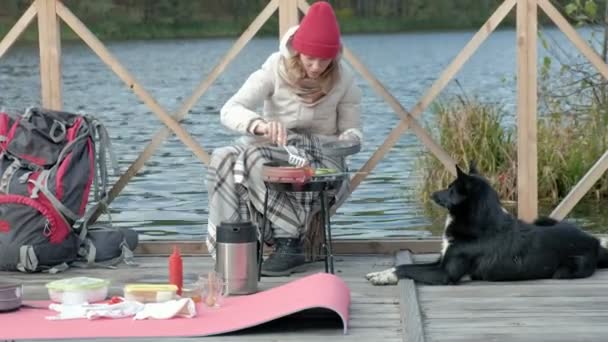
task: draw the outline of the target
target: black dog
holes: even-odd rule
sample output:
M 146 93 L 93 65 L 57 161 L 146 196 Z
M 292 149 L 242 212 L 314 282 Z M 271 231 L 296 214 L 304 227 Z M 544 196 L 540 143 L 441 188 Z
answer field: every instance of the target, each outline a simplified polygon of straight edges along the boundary
M 447 209 L 449 213 L 445 228 L 443 249 L 438 262 L 428 264 L 400 265 L 384 271 L 367 274 L 366 278 L 375 285 L 383 285 L 396 284 L 400 278 L 408 278 L 421 283 L 437 285 L 458 284 L 463 277 L 468 276 L 474 280 L 497 281 L 511 281 L 550 278 L 563 279 L 582 278 L 591 276 L 597 268 L 608 268 L 608 250 L 602 247 L 599 240 L 570 223 L 549 218 L 541 218 L 530 224 L 517 219 L 502 208 L 498 194 L 484 178 L 472 167 L 468 175 L 457 167 L 457 179 L 446 189 L 433 193 L 432 198 L 435 203 Z

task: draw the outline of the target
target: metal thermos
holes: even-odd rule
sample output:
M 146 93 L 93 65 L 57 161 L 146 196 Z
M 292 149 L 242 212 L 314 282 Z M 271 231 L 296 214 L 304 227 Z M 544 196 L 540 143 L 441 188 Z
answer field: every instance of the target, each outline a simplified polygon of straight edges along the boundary
M 257 292 L 258 284 L 258 278 L 257 255 L 258 251 L 257 238 L 257 229 L 252 223 L 248 222 L 223 222 L 217 227 L 216 242 L 216 270 L 223 278 L 226 285 L 226 295 L 250 294 Z

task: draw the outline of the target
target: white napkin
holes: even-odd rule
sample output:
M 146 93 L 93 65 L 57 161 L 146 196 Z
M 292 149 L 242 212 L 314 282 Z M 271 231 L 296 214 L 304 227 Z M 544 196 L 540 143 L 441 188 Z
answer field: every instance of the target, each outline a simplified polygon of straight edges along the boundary
M 182 317 L 191 318 L 197 315 L 194 301 L 190 298 L 184 298 L 160 303 L 150 303 L 146 304 L 143 310 L 136 313 L 134 319 L 139 320 L 148 318 L 155 319 L 169 319 L 175 317 Z
M 144 304 L 134 301 L 125 301 L 115 304 L 80 304 L 76 305 L 56 304 L 50 304 L 48 308 L 59 313 L 58 315 L 46 317 L 47 319 L 52 320 L 79 319 L 85 318 L 90 320 L 100 318 L 121 318 L 133 316 L 138 312 L 144 309 Z
M 82 319 L 87 319 L 91 320 L 101 318 L 122 318 L 134 316 L 136 320 L 147 319 L 169 319 L 175 317 L 182 317 L 191 318 L 196 316 L 196 310 L 194 302 L 191 298 L 183 298 L 160 303 L 153 303 L 143 304 L 136 301 L 125 301 L 113 304 L 82 304 L 76 305 L 50 304 L 48 308 L 59 313 L 58 315 L 45 317 L 46 319 L 53 320 Z

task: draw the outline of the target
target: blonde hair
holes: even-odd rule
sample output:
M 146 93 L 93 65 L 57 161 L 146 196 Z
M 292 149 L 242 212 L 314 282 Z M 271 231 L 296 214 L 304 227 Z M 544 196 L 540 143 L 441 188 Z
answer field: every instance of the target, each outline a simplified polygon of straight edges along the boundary
M 294 83 L 298 83 L 302 80 L 307 78 L 305 69 L 300 58 L 300 54 L 296 53 L 295 55 L 284 59 L 284 64 L 288 78 Z M 339 76 L 338 60 L 333 59 L 321 75 L 315 80 L 325 94 L 330 92 Z

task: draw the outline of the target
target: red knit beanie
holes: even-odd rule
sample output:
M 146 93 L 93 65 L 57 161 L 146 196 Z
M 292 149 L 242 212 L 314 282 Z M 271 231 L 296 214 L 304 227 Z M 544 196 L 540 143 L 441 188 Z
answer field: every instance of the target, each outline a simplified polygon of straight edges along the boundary
M 340 32 L 338 23 L 333 10 L 330 4 L 324 1 L 319 1 L 312 4 L 307 13 L 301 22 L 293 38 L 292 47 L 300 53 L 313 57 L 329 59 L 333 59 L 338 55 L 340 48 Z

